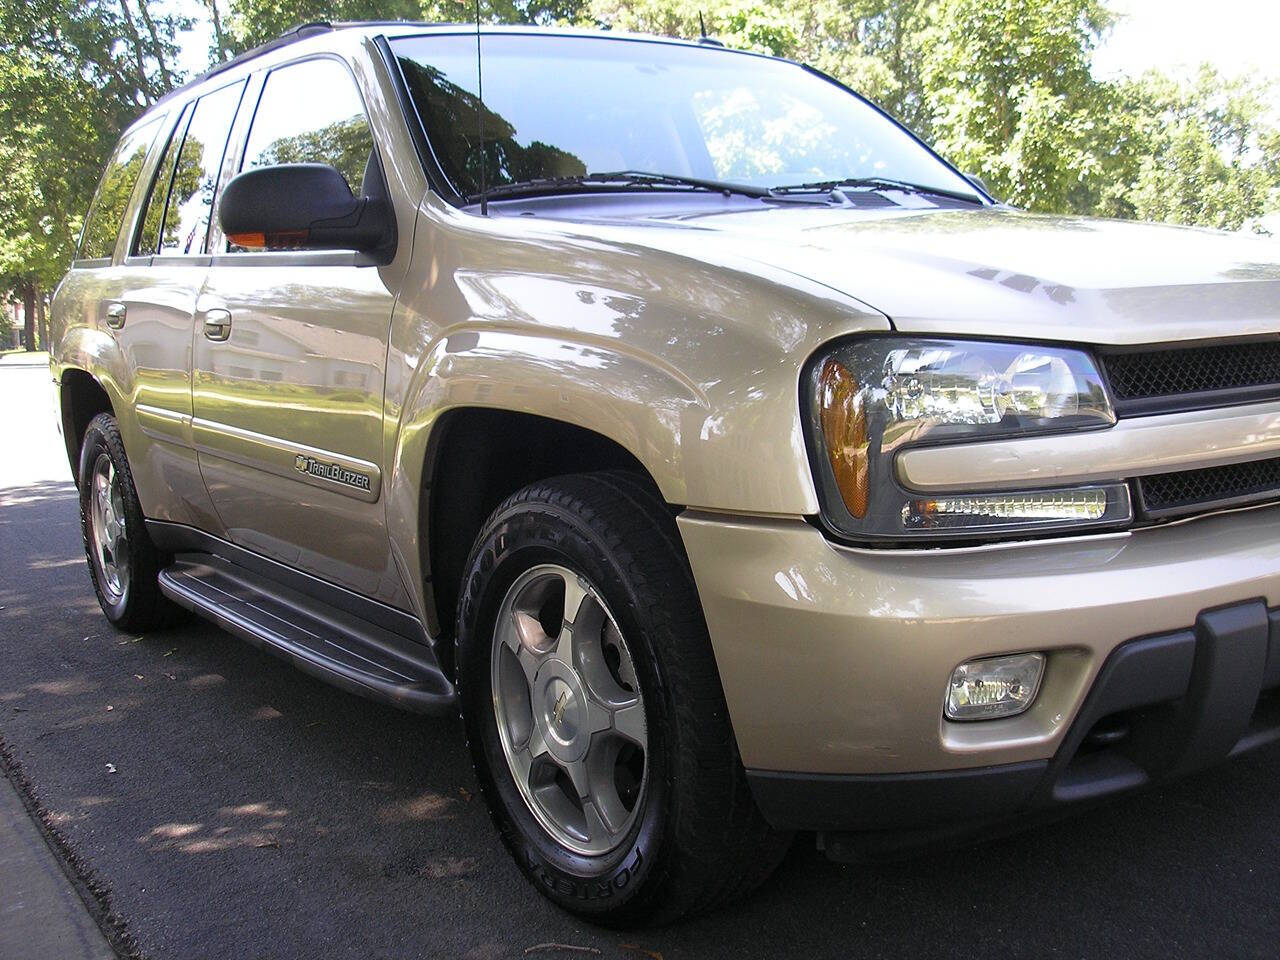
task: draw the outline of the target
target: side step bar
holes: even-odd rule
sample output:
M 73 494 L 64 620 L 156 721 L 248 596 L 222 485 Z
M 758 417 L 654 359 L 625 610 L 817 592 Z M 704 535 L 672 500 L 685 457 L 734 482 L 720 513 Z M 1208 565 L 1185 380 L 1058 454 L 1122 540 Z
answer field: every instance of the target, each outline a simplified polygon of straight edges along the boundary
M 439 666 L 430 647 L 249 570 L 219 556 L 203 553 L 180 553 L 159 576 L 160 590 L 171 600 L 257 646 L 286 659 L 304 671 L 352 693 L 410 711 L 431 714 L 451 713 L 457 708 L 454 688 Z

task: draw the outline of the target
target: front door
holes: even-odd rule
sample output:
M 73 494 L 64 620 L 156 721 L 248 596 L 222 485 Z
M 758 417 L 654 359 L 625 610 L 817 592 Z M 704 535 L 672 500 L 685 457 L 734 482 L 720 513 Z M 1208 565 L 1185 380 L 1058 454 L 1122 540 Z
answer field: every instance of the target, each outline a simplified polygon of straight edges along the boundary
M 193 434 L 206 487 L 230 539 L 241 546 L 399 607 L 409 602 L 391 559 L 382 502 L 383 396 L 387 339 L 394 297 L 382 270 L 353 252 L 250 252 L 233 249 L 222 237 L 197 307 L 194 355 Z M 322 56 L 273 68 L 266 76 L 247 136 L 239 169 L 278 163 L 317 162 L 336 166 L 357 196 L 364 189 L 383 189 L 369 124 L 355 81 L 343 61 Z

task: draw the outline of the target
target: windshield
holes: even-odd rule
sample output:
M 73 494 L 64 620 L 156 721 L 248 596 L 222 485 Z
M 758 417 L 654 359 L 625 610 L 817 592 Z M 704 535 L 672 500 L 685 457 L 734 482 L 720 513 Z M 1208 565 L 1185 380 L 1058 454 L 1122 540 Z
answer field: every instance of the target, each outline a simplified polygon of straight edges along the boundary
M 972 186 L 871 105 L 795 64 L 708 47 L 553 34 L 483 34 L 483 107 L 478 117 L 476 37 L 474 33 L 404 38 L 390 42 L 439 164 L 457 193 L 468 199 L 501 184 L 629 171 L 774 187 L 863 178 L 888 178 L 977 199 Z M 483 130 L 484 178 L 478 144 Z

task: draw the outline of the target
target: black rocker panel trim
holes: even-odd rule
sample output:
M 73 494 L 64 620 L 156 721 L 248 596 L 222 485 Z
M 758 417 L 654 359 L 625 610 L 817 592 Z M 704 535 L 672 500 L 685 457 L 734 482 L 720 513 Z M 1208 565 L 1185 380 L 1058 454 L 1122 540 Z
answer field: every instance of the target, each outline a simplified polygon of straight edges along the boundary
M 168 598 L 251 643 L 284 658 L 303 671 L 356 694 L 413 712 L 439 714 L 456 710 L 455 690 L 426 647 L 306 596 L 210 554 L 179 554 L 159 575 L 159 588 Z
M 246 549 L 188 525 L 146 519 L 147 532 L 158 550 L 167 554 L 209 554 L 226 560 L 245 570 L 279 583 L 299 593 L 421 644 L 431 645 L 432 641 L 418 618 L 408 613 Z

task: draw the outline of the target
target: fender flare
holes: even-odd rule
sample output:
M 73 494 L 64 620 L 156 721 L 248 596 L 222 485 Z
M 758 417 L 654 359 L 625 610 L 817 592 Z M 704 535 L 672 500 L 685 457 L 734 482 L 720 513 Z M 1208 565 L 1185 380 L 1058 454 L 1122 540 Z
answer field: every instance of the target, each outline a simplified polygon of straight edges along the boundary
M 660 361 L 619 350 L 613 341 L 595 342 L 588 338 L 565 339 L 565 330 L 541 332 L 484 325 L 455 328 L 431 345 L 412 380 L 396 436 L 385 488 L 385 506 L 392 551 L 408 583 L 422 583 L 426 573 L 419 548 L 421 491 L 430 480 L 426 475 L 441 418 L 451 410 L 481 408 L 529 414 L 570 424 L 603 436 L 633 455 L 648 471 L 669 503 L 687 503 L 688 487 L 683 439 L 690 427 L 695 437 L 712 410 L 706 396 L 696 385 Z

